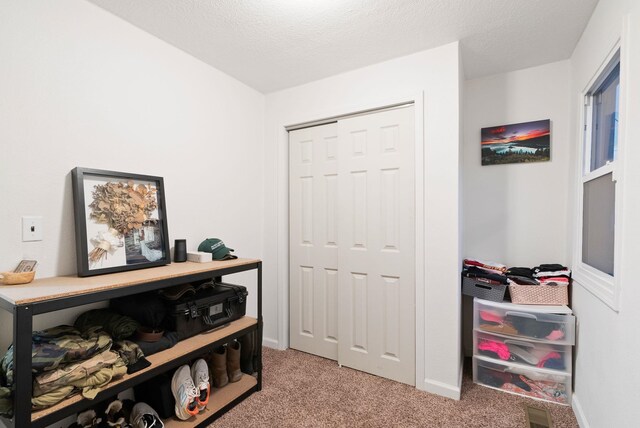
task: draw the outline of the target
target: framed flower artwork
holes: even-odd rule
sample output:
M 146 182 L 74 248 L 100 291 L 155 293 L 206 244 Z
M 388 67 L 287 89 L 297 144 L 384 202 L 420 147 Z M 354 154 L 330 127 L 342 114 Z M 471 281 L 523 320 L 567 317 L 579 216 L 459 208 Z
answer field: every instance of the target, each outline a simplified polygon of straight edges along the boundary
M 78 167 L 72 170 L 72 179 L 75 221 L 78 276 L 83 277 L 170 264 L 170 257 L 164 188 L 162 177 L 83 168 Z

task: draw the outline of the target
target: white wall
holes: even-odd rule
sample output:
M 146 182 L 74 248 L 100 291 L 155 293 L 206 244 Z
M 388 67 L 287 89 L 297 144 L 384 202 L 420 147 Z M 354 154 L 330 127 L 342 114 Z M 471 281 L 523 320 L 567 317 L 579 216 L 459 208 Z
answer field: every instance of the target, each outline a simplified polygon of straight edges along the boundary
M 74 221 L 70 171 L 77 166 L 163 176 L 165 180 L 170 243 L 177 238 L 185 238 L 191 250 L 207 237 L 220 237 L 242 257 L 261 257 L 262 247 L 263 178 L 264 96 L 254 90 L 99 8 L 82 0 L 44 1 L 0 0 L 0 194 L 0 270 L 12 270 L 21 259 L 34 257 L 39 261 L 37 277 L 76 274 Z M 44 241 L 32 243 L 21 243 L 21 219 L 22 215 L 42 215 L 44 219 Z M 35 328 L 73 320 L 74 311 L 37 317 Z M 0 349 L 5 349 L 11 340 L 11 318 L 1 310 Z M 255 273 L 244 277 L 255 294 Z
M 466 81 L 464 85 L 464 105 L 463 186 L 463 256 L 492 260 L 511 266 L 533 266 L 543 263 L 569 263 L 567 215 L 570 183 L 571 143 L 569 136 L 569 60 Z M 551 119 L 551 160 L 547 162 L 481 166 L 480 129 L 486 127 L 524 122 L 543 119 Z M 463 322 L 463 347 L 465 356 L 472 356 L 472 297 L 463 296 L 462 316 Z
M 418 233 L 426 237 L 423 266 L 423 280 L 418 280 L 417 326 L 418 376 L 425 380 L 418 382 L 418 387 L 453 397 L 459 397 L 460 371 L 460 317 L 458 216 L 459 206 L 459 76 L 460 70 L 458 44 L 453 44 L 392 60 L 293 88 L 267 95 L 266 124 L 266 145 L 270 148 L 265 153 L 265 248 L 265 280 L 270 290 L 265 297 L 265 314 L 277 314 L 277 319 L 265 319 L 265 336 L 268 344 L 285 348 L 288 344 L 288 181 L 287 137 L 284 126 L 386 105 L 393 102 L 424 98 L 424 189 L 417 197 L 424 200 L 424 216 L 418 220 Z
M 630 32 L 622 39 L 627 48 L 623 53 L 621 89 L 626 97 L 627 116 L 621 117 L 621 125 L 628 128 L 622 133 L 624 156 L 624 171 L 618 182 L 622 186 L 622 225 L 624 232 L 621 254 L 615 254 L 621 259 L 617 276 L 620 280 L 621 294 L 619 312 L 614 311 L 575 281 L 573 289 L 573 306 L 578 322 L 573 406 L 581 427 L 636 427 L 640 418 L 640 394 L 637 387 L 640 383 L 638 327 L 640 323 L 640 289 L 637 278 L 637 260 L 640 255 L 640 198 L 638 192 L 640 188 L 640 147 L 637 143 L 640 139 L 640 76 L 640 2 L 628 0 L 603 0 L 598 5 L 571 58 L 571 137 L 575 169 L 579 163 L 575 158 L 582 134 L 580 121 L 581 93 L 623 33 L 623 21 L 628 18 Z M 581 187 L 574 182 L 573 192 L 581 192 Z M 572 205 L 568 216 L 577 215 Z
M 463 236 L 465 257 L 475 257 L 501 262 L 509 266 L 533 266 L 543 263 L 568 263 L 566 214 L 569 195 L 570 174 L 569 170 L 571 143 L 569 139 L 569 60 L 466 81 L 464 103 L 464 133 L 463 163 L 464 223 Z M 532 121 L 551 118 L 551 160 L 547 162 L 481 166 L 480 129 L 485 127 Z

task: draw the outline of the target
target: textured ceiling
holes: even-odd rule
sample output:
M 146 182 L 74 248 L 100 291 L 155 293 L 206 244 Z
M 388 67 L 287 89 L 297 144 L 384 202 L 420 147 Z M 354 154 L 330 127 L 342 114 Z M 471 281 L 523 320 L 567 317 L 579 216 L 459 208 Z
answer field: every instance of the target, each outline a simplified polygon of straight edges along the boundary
M 342 72 L 460 40 L 466 76 L 470 78 L 529 67 L 569 58 L 598 0 L 88 0 L 262 92 L 266 93 L 312 81 Z

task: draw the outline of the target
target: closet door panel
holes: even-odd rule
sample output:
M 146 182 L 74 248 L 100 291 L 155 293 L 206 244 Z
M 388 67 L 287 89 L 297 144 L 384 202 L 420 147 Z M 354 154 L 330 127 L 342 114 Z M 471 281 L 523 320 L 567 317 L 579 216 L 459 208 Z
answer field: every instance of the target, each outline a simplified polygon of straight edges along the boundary
M 340 218 L 338 232 L 341 244 L 338 248 L 339 284 L 339 326 L 338 361 L 342 365 L 413 385 L 415 380 L 415 272 L 414 117 L 414 107 L 406 107 L 338 120 L 338 170 Z
M 338 235 L 337 224 L 339 219 L 337 165 L 338 156 L 337 127 L 336 123 L 289 132 L 290 164 L 290 279 L 290 346 L 295 349 L 336 360 L 338 335 L 337 314 L 338 263 L 337 259 Z

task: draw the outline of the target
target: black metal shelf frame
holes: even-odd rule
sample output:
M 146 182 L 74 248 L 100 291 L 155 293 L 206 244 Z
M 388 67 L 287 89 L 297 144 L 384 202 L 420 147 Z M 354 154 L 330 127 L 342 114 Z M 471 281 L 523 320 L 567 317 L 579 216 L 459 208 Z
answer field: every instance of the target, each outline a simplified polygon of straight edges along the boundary
M 262 389 L 262 334 L 263 330 L 262 311 L 262 262 L 258 261 L 253 263 L 158 280 L 130 286 L 83 294 L 66 298 L 62 297 L 23 305 L 15 305 L 0 298 L 0 308 L 13 312 L 14 376 L 14 417 L 10 422 L 15 428 L 30 427 L 44 427 L 111 397 L 139 383 L 177 367 L 196 356 L 224 343 L 257 329 L 258 376 L 256 385 L 231 403 L 201 422 L 198 426 L 206 426 L 251 394 Z M 209 279 L 213 276 L 218 280 L 223 276 L 251 270 L 257 270 L 257 324 L 243 329 L 181 356 L 170 362 L 151 369 L 144 373 L 121 382 L 100 392 L 94 400 L 81 400 L 31 422 L 32 375 L 31 368 L 31 343 L 34 315 L 51 312 L 59 310 L 165 288 L 193 281 Z M 5 423 L 10 421 L 2 417 Z

